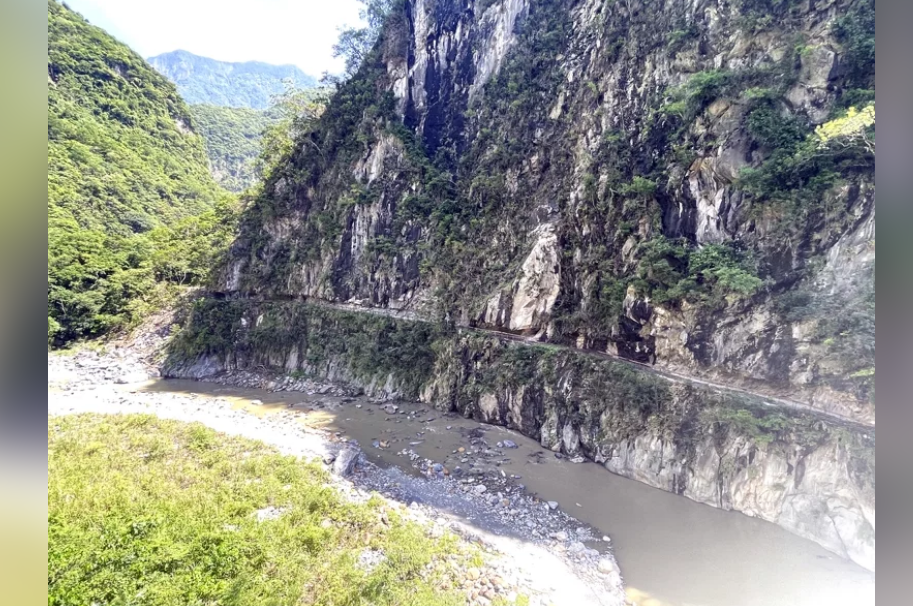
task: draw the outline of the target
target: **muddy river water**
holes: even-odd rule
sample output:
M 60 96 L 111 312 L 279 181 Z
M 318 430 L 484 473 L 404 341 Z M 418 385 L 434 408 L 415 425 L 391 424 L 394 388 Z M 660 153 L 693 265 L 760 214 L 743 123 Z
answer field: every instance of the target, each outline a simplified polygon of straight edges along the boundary
M 188 381 L 159 381 L 145 389 L 163 392 L 188 393 L 222 399 L 260 416 L 293 409 L 300 423 L 341 432 L 358 441 L 370 458 L 380 464 L 411 468 L 410 453 L 442 464 L 449 470 L 486 466 L 513 477 L 545 501 L 557 501 L 565 512 L 613 539 L 611 545 L 624 574 L 631 602 L 641 606 L 866 606 L 875 605 L 875 575 L 771 523 L 716 509 L 614 475 L 593 463 L 576 464 L 543 450 L 539 444 L 516 433 L 436 411 L 418 404 L 398 403 L 396 412 L 363 398 L 347 399 L 297 393 L 275 393 Z M 491 448 L 507 439 L 516 444 L 516 449 L 498 449 L 499 454 L 484 461 L 473 456 L 470 431 L 477 437 L 480 429 Z

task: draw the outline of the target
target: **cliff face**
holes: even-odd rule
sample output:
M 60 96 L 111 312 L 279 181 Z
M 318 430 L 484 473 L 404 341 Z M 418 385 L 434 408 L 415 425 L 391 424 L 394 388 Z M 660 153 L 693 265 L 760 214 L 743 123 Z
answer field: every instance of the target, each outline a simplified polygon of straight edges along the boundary
M 528 334 L 787 397 L 864 422 L 874 422 L 874 156 L 851 147 L 823 152 L 815 145 L 813 129 L 850 106 L 872 102 L 874 67 L 866 52 L 875 6 L 867 0 L 815 1 L 719 0 L 487 2 L 416 0 L 392 15 L 376 51 L 355 79 L 343 86 L 321 122 L 270 180 L 263 198 L 252 208 L 225 279 L 224 290 L 271 295 L 297 295 L 418 311 L 429 317 Z
M 232 301 L 198 310 L 173 373 L 187 375 L 266 366 L 353 382 L 373 391 L 420 397 L 435 406 L 517 428 L 551 448 L 590 457 L 616 472 L 709 504 L 764 517 L 868 566 L 874 566 L 874 372 L 874 153 L 864 145 L 821 146 L 814 128 L 874 101 L 874 3 L 869 0 L 546 0 L 454 1 L 416 0 L 395 11 L 359 74 L 340 88 L 320 121 L 273 174 L 248 213 L 218 289 L 230 298 L 275 302 Z M 490 335 L 482 342 L 418 331 L 366 326 L 355 316 L 316 325 L 299 312 L 281 311 L 297 297 L 405 313 L 437 324 L 511 332 L 569 348 L 556 360 L 544 349 L 527 361 Z M 574 349 L 612 355 L 683 374 L 786 398 L 847 419 L 845 425 L 813 414 L 775 414 L 742 401 L 720 402 L 712 389 L 660 387 L 615 370 Z

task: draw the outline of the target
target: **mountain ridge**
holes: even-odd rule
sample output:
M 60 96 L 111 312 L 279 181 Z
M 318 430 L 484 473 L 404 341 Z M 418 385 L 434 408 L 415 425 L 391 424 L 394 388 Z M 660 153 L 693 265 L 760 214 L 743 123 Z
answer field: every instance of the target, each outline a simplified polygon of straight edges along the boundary
M 177 50 L 150 57 L 146 59 L 157 71 L 175 83 L 181 95 L 188 104 L 201 104 L 258 109 L 267 109 L 272 97 L 285 91 L 288 80 L 294 88 L 310 88 L 316 86 L 317 80 L 293 64 L 275 65 L 260 61 L 232 62 L 221 61 L 182 50 Z

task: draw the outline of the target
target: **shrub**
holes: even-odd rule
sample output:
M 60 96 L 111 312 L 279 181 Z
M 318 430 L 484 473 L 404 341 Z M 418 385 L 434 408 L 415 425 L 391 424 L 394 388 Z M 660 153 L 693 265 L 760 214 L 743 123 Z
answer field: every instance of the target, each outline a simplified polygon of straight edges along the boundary
M 628 195 L 646 198 L 650 198 L 655 195 L 658 187 L 654 181 L 640 176 L 635 176 L 630 184 L 622 188 L 622 193 Z
M 427 568 L 451 556 L 467 561 L 473 553 L 461 553 L 452 535 L 436 541 L 375 498 L 362 505 L 348 502 L 327 485 L 328 477 L 318 466 L 281 455 L 260 443 L 223 436 L 199 425 L 187 425 L 142 415 L 105 418 L 89 415 L 48 420 L 48 605 L 85 604 L 141 604 L 151 606 L 176 606 L 186 604 L 319 604 L 330 606 L 349 604 L 453 606 L 466 601 L 455 593 L 450 573 L 430 573 Z M 383 554 L 383 561 L 371 571 L 359 565 L 359 556 L 367 550 Z
M 51 344 L 56 334 L 61 331 L 61 326 L 57 321 L 50 317 L 48 317 L 48 343 Z

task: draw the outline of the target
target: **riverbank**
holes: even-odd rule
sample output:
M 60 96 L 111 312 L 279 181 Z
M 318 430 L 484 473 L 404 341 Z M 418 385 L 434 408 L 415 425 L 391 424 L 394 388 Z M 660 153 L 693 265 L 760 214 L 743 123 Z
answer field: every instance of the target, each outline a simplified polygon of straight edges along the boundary
M 407 509 L 416 520 L 440 532 L 448 528 L 468 541 L 484 545 L 493 573 L 483 575 L 467 569 L 463 588 L 469 604 L 485 605 L 521 595 L 528 595 L 532 605 L 578 605 L 611 606 L 624 603 L 621 573 L 606 544 L 600 552 L 582 542 L 589 537 L 585 528 L 567 515 L 529 495 L 516 484 L 506 481 L 475 481 L 470 491 L 458 478 L 437 473 L 432 462 L 430 477 L 406 473 L 401 468 L 377 466 L 358 452 L 344 434 L 301 425 L 295 411 L 280 411 L 266 416 L 239 409 L 223 397 L 150 391 L 148 382 L 156 373 L 135 350 L 124 348 L 109 351 L 83 351 L 73 355 L 48 355 L 48 411 L 49 417 L 85 413 L 108 414 L 150 413 L 164 419 L 201 423 L 224 434 L 259 440 L 286 454 L 322 460 L 328 468 L 339 468 L 338 460 L 354 452 L 355 465 L 333 484 L 344 494 L 361 495 L 374 490 Z M 314 385 L 314 392 L 334 393 L 346 396 L 333 385 Z
M 485 425 L 510 429 L 535 441 L 547 452 L 596 463 L 612 473 L 717 508 L 766 520 L 874 571 L 875 564 L 875 433 L 869 429 L 695 384 L 671 382 L 658 375 L 620 362 L 565 348 L 518 342 L 500 335 L 469 333 L 441 325 L 332 308 L 299 301 L 221 300 L 203 297 L 192 304 L 180 331 L 170 343 L 162 367 L 167 378 L 212 381 L 273 390 L 299 391 L 308 389 L 308 379 L 332 382 L 369 397 L 422 403 L 442 413 L 454 413 Z
M 164 333 L 146 333 L 99 351 L 84 350 L 75 355 L 49 355 L 49 411 L 151 412 L 167 418 L 202 422 L 220 431 L 279 444 L 293 454 L 330 459 L 351 438 L 362 444 L 367 462 L 349 481 L 360 490 L 378 490 L 394 502 L 412 505 L 436 523 L 439 517 L 460 528 L 464 536 L 479 538 L 522 571 L 519 585 L 543 583 L 539 596 L 555 595 L 555 586 L 584 588 L 572 603 L 588 604 L 617 595 L 600 572 L 600 566 L 614 576 L 618 569 L 601 554 L 614 554 L 625 578 L 629 602 L 643 606 L 783 606 L 801 603 L 807 606 L 868 606 L 874 604 L 874 575 L 764 521 L 707 507 L 607 472 L 602 466 L 547 451 L 539 443 L 509 430 L 406 400 L 359 396 L 359 389 L 310 380 L 303 377 L 239 371 L 214 375 L 209 382 L 157 379 Z M 592 579 L 601 594 L 592 596 Z

